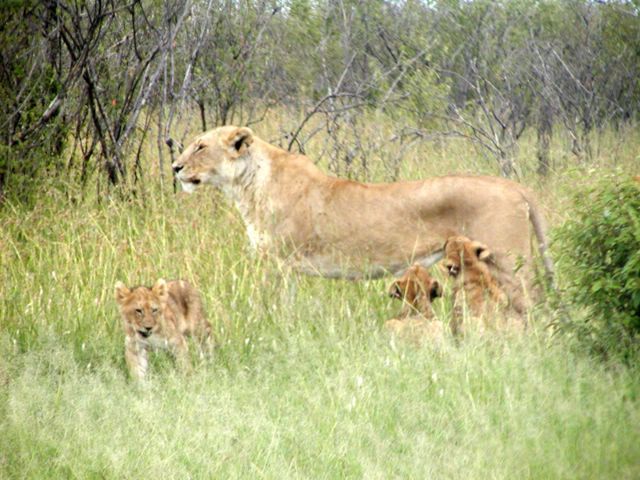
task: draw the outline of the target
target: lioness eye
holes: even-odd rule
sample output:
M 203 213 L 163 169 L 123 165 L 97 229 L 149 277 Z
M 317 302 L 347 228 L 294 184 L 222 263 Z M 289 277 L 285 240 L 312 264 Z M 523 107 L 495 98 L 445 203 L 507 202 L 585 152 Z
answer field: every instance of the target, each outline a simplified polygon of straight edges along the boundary
M 136 308 L 135 311 L 137 315 L 141 315 L 143 314 L 143 310 L 139 308 Z
M 158 313 L 158 308 L 154 307 L 153 309 L 152 307 L 152 314 L 155 315 Z
M 195 149 L 195 152 L 197 152 L 201 150 L 206 146 L 202 144 L 198 144 Z

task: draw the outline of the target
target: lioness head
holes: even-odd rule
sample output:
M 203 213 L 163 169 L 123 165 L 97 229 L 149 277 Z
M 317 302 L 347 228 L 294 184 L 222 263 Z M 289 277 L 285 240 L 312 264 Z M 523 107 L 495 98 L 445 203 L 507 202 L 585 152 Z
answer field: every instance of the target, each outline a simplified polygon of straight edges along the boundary
M 158 331 L 168 296 L 168 288 L 165 280 L 159 279 L 152 288 L 141 286 L 131 289 L 127 288 L 122 282 L 118 281 L 115 286 L 115 298 L 118 304 L 123 320 L 126 334 L 130 336 L 145 339 Z
M 489 262 L 492 258 L 492 253 L 488 247 L 481 242 L 472 240 L 464 236 L 452 236 L 447 239 L 444 246 L 444 265 L 449 275 L 453 277 L 457 277 L 463 267 L 473 267 L 478 265 L 478 262 Z
M 420 265 L 416 264 L 408 269 L 403 275 L 392 283 L 389 288 L 389 294 L 391 297 L 406 301 L 410 305 L 416 308 L 419 308 L 421 300 L 426 300 L 430 303 L 436 298 L 442 296 L 442 289 L 438 281 L 432 278 L 426 269 Z
M 172 168 L 185 191 L 192 192 L 198 185 L 208 183 L 218 187 L 230 184 L 244 172 L 247 165 L 245 157 L 253 140 L 253 133 L 250 128 L 242 127 L 226 126 L 211 130 L 197 137 L 183 152 L 177 160 L 173 163 Z

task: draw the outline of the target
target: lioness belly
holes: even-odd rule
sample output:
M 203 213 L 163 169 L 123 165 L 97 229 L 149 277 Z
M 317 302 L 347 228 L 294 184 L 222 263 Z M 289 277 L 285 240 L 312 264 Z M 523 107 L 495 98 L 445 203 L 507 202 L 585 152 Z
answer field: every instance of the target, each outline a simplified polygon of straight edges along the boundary
M 333 255 L 312 255 L 305 257 L 290 258 L 288 262 L 290 266 L 304 274 L 332 278 L 343 278 L 351 280 L 379 278 L 390 275 L 399 276 L 413 263 L 418 263 L 426 268 L 431 266 L 444 257 L 441 249 L 423 256 L 414 258 L 410 261 L 400 260 L 385 262 L 376 262 L 364 257 L 351 258 L 337 253 Z

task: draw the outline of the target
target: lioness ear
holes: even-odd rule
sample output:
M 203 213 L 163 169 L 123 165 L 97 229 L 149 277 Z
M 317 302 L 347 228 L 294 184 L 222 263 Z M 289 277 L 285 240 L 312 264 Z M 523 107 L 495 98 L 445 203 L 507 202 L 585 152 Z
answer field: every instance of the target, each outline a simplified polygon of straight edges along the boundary
M 115 285 L 114 292 L 116 301 L 120 304 L 122 303 L 127 296 L 131 293 L 129 289 L 120 281 L 117 281 Z
M 226 141 L 230 153 L 236 158 L 244 154 L 253 142 L 253 134 L 252 130 L 246 127 L 240 127 L 229 135 Z
M 472 244 L 472 250 L 478 259 L 478 260 L 485 261 L 491 258 L 493 254 L 491 250 L 485 245 L 480 242 L 474 241 Z
M 168 293 L 168 288 L 165 280 L 161 278 L 162 279 L 158 279 L 158 280 L 152 288 L 152 291 L 162 300 L 163 300 L 167 297 Z

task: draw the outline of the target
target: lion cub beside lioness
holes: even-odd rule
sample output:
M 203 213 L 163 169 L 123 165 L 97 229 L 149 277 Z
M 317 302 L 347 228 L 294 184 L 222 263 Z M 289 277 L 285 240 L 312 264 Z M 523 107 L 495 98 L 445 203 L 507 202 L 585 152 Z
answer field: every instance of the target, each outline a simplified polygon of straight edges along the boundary
M 464 306 L 468 306 L 472 319 L 482 321 L 476 324 L 482 330 L 489 325 L 493 328 L 515 327 L 519 329 L 524 328 L 526 307 L 522 291 L 510 274 L 499 269 L 495 261 L 494 253 L 484 244 L 464 236 L 450 236 L 444 245 L 444 267 L 454 282 L 453 294 L 454 298 L 454 308 L 452 324 L 453 334 L 461 333 Z
M 211 327 L 205 317 L 201 300 L 199 294 L 187 281 L 181 280 L 166 281 L 160 278 L 153 287 L 139 286 L 130 289 L 118 281 L 115 286 L 115 297 L 122 317 L 125 336 L 125 359 L 132 378 L 143 379 L 147 371 L 149 348 L 159 348 L 171 350 L 181 367 L 186 367 L 188 363 L 188 345 L 186 337 L 192 335 L 199 339 L 203 344 L 210 341 Z
M 437 298 L 442 296 L 442 288 L 438 281 L 432 278 L 427 270 L 419 264 L 414 264 L 399 278 L 390 285 L 388 293 L 391 297 L 402 301 L 403 305 L 400 316 L 386 321 L 384 325 L 387 331 L 394 336 L 419 346 L 428 341 L 438 343 L 443 340 L 445 331 L 444 324 L 435 317 L 431 303 Z

